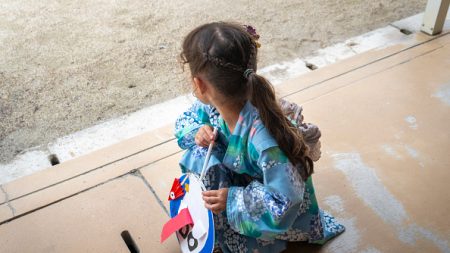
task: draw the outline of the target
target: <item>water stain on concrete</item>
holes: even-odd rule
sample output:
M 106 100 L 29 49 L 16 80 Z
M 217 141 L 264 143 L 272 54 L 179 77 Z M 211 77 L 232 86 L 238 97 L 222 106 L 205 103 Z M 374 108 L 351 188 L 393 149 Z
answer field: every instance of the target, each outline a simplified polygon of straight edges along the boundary
M 334 161 L 334 167 L 344 173 L 354 189 L 358 197 L 363 200 L 365 204 L 369 206 L 379 217 L 396 230 L 399 240 L 407 244 L 414 245 L 417 239 L 425 239 L 431 242 L 443 252 L 450 252 L 448 241 L 429 230 L 413 223 L 405 226 L 410 219 L 401 202 L 394 197 L 383 184 L 377 176 L 374 169 L 364 163 L 359 153 L 355 152 L 349 153 L 338 153 L 330 155 Z
M 401 160 L 402 158 L 402 156 L 391 146 L 387 144 L 384 144 L 380 147 L 382 147 L 383 151 L 392 157 L 393 157 L 398 160 Z
M 381 251 L 373 247 L 370 247 L 366 248 L 366 249 L 361 252 L 363 253 L 381 253 Z
M 415 224 L 412 224 L 408 226 L 409 227 L 399 229 L 399 239 L 404 242 L 409 244 L 414 245 L 416 240 L 419 239 L 426 239 L 433 243 L 442 252 L 450 253 L 449 241 L 442 238 L 438 236 L 429 230 L 426 229 Z
M 409 127 L 415 130 L 419 129 L 418 128 L 417 121 L 415 117 L 411 115 L 404 117 L 404 120 L 408 123 Z
M 324 200 L 324 203 L 330 207 L 334 212 L 341 213 L 344 211 L 344 207 L 342 199 L 339 196 L 335 195 L 329 195 L 331 196 L 327 196 Z
M 404 149 L 405 148 L 407 152 L 412 158 L 417 159 L 419 158 L 419 152 L 415 149 L 408 145 L 404 145 Z
M 338 170 L 342 171 L 351 183 L 357 195 L 381 218 L 387 223 L 395 226 L 400 225 L 408 217 L 401 202 L 396 199 L 386 188 L 380 180 L 373 169 L 363 163 L 360 153 L 344 153 L 331 155 Z
M 433 95 L 433 97 L 435 97 L 439 99 L 442 102 L 448 106 L 450 106 L 450 83 L 446 83 L 448 84 L 441 85 L 438 89 Z
M 418 163 L 421 168 L 425 168 L 425 165 L 423 160 L 421 159 L 424 158 L 420 156 L 420 152 L 418 151 L 414 148 L 406 144 L 403 146 L 409 156 L 414 159 L 418 161 Z

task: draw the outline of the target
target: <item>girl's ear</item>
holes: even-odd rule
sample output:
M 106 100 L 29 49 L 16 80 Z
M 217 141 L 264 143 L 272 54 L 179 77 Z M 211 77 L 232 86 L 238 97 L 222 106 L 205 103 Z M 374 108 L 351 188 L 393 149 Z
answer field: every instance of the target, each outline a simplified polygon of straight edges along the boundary
M 204 94 L 207 90 L 208 87 L 207 86 L 203 79 L 200 78 L 202 77 L 194 77 L 193 80 L 194 84 L 196 88 L 201 93 L 199 94 Z

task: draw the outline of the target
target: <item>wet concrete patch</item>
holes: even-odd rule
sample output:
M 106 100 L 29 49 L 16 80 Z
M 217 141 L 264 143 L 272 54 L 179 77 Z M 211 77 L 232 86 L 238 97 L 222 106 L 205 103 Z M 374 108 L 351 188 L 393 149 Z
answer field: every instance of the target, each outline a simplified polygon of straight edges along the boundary
M 341 153 L 332 155 L 336 169 L 342 171 L 350 182 L 356 193 L 377 215 L 387 223 L 393 225 L 401 225 L 403 221 L 407 218 L 407 214 L 401 202 L 394 197 L 383 184 L 375 173 L 374 169 L 365 164 L 364 163 L 359 153 L 353 152 L 355 153 Z
M 402 242 L 411 245 L 415 245 L 418 239 L 425 239 L 432 243 L 443 252 L 450 252 L 448 241 L 441 236 L 435 233 L 430 230 L 411 222 L 411 219 L 405 210 L 403 205 L 384 185 L 378 177 L 373 168 L 364 163 L 359 153 L 354 152 L 348 153 L 336 153 L 331 156 L 334 162 L 334 167 L 338 170 L 344 173 L 354 190 L 357 196 L 368 206 L 386 223 L 391 226 L 396 231 L 398 239 Z
M 418 128 L 417 120 L 414 116 L 410 115 L 408 117 L 407 115 L 404 119 L 408 124 L 408 126 L 412 129 L 417 130 Z
M 446 83 L 448 84 L 441 85 L 438 89 L 433 95 L 433 97 L 435 97 L 439 99 L 442 102 L 448 106 L 450 106 L 450 83 Z

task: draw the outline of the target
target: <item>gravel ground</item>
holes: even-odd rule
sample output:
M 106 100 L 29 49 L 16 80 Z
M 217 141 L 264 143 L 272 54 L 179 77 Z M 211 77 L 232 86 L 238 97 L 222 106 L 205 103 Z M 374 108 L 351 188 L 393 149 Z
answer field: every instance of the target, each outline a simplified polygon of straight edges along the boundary
M 178 1 L 108 0 L 81 0 L 77 1 L 59 0 L 40 1 L 36 0 L 0 0 L 0 163 L 7 162 L 27 148 L 46 144 L 57 138 L 93 125 L 105 120 L 129 113 L 187 92 L 187 80 L 177 60 L 183 36 L 196 26 L 206 22 L 221 20 L 237 21 L 255 26 L 261 36 L 260 67 L 308 55 L 315 50 L 386 25 L 393 21 L 424 11 L 426 0 L 337 0 L 255 1 L 233 0 L 216 2 L 205 0 Z

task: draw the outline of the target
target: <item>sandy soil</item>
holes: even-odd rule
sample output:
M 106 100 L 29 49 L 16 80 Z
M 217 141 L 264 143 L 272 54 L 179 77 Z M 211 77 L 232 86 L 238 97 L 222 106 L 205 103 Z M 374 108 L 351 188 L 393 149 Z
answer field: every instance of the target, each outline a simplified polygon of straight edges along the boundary
M 44 145 L 56 138 L 93 125 L 100 121 L 119 116 L 187 92 L 186 74 L 182 73 L 177 58 L 182 37 L 194 27 L 205 22 L 220 20 L 233 20 L 254 25 L 261 36 L 260 67 L 310 54 L 314 50 L 386 25 L 390 22 L 424 11 L 426 0 L 339 0 L 255 1 L 233 0 L 216 3 L 206 0 L 179 1 L 107 0 L 81 0 L 77 1 L 59 0 L 40 1 L 36 0 L 1 0 L 0 8 L 0 162 L 6 162 L 25 149 L 39 145 Z

